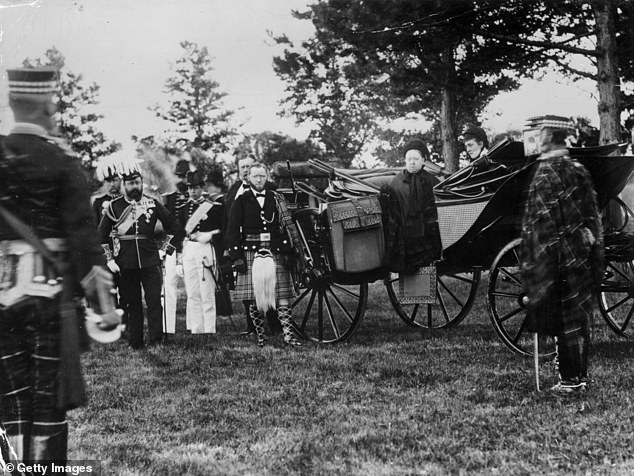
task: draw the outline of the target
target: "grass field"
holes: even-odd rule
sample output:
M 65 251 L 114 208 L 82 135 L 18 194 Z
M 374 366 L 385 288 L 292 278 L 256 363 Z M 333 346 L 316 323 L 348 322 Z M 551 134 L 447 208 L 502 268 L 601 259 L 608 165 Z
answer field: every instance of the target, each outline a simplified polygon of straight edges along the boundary
M 220 321 L 218 334 L 210 336 L 177 335 L 172 343 L 143 351 L 130 351 L 123 342 L 95 349 L 83 358 L 90 392 L 89 406 L 71 412 L 70 459 L 101 459 L 107 474 L 169 475 L 296 474 L 513 474 L 633 474 L 634 394 L 634 343 L 617 338 L 602 321 L 594 325 L 591 361 L 592 388 L 582 397 L 560 397 L 534 390 L 532 360 L 514 355 L 499 342 L 489 322 L 483 293 L 465 322 L 447 331 L 420 331 L 407 328 L 391 309 L 382 287 L 373 284 L 366 315 L 350 342 L 327 347 L 310 343 L 299 349 L 284 348 L 278 335 L 263 350 L 238 335 L 244 318 L 233 317 L 238 329 L 228 320 Z M 551 363 L 542 362 L 542 387 L 556 383 Z

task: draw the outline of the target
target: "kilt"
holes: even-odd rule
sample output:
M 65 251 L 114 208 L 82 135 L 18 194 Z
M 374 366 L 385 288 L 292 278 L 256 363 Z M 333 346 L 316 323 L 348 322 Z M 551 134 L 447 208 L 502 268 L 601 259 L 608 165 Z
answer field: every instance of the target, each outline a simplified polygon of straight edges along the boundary
M 238 273 L 235 288 L 232 292 L 232 298 L 236 301 L 255 301 L 253 290 L 252 279 L 252 267 L 254 258 L 256 253 L 252 251 L 244 251 L 247 268 L 247 273 Z M 295 293 L 290 273 L 283 267 L 282 256 L 278 253 L 274 253 L 273 255 L 276 266 L 276 299 L 290 299 L 294 297 Z

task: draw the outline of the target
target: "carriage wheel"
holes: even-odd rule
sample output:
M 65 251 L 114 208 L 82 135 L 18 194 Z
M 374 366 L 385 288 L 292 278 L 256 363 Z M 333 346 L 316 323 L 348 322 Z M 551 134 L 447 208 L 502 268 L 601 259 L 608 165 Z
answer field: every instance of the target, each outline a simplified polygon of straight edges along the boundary
M 302 276 L 296 275 L 299 286 L 298 296 L 293 303 L 293 320 L 296 331 L 305 339 L 323 343 L 334 343 L 347 340 L 352 334 L 363 316 L 367 304 L 368 284 L 341 284 L 333 282 L 326 256 L 320 240 L 319 217 L 318 211 L 313 209 L 303 209 L 294 213 L 293 217 L 301 237 L 313 260 L 314 268 Z
M 634 313 L 634 261 L 630 261 L 618 262 L 608 261 L 599 293 L 599 306 L 601 314 L 609 326 L 619 335 L 631 338 L 634 337 L 634 324 L 632 324 Z
M 400 317 L 411 327 L 416 327 L 434 329 L 450 327 L 459 323 L 465 318 L 474 303 L 481 273 L 477 268 L 468 272 L 449 275 L 437 276 L 436 289 L 436 304 L 401 304 L 398 297 L 399 275 L 393 273 L 384 281 L 390 301 Z
M 525 295 L 520 276 L 520 265 L 519 248 L 522 240 L 518 238 L 507 244 L 497 255 L 490 269 L 487 298 L 490 317 L 496 332 L 506 346 L 515 352 L 524 355 L 533 356 L 534 334 L 526 331 L 526 324 L 527 314 L 523 299 Z M 539 336 L 539 356 L 549 356 L 554 354 L 554 340 L 548 336 Z

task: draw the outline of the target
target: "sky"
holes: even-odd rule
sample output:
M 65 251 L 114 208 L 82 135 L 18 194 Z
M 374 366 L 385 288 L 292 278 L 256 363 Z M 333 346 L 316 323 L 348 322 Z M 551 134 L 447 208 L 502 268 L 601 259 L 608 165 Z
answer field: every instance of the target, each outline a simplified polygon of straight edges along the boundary
M 311 37 L 312 29 L 310 22 L 294 19 L 291 14 L 292 9 L 303 10 L 308 0 L 0 0 L 0 83 L 3 92 L 0 96 L 0 133 L 6 133 L 11 121 L 6 98 L 6 68 L 20 66 L 25 57 L 39 57 L 53 45 L 65 56 L 67 69 L 82 75 L 87 82 L 95 82 L 101 86 L 99 112 L 106 116 L 99 124 L 107 137 L 129 145 L 131 135 L 159 135 L 167 127 L 146 108 L 166 99 L 163 93 L 165 81 L 171 74 L 170 66 L 181 54 L 180 41 L 187 40 L 206 46 L 213 58 L 214 78 L 228 95 L 225 99 L 225 106 L 236 111 L 245 132 L 275 131 L 285 133 L 301 140 L 307 137 L 308 127 L 295 125 L 293 118 L 280 118 L 277 114 L 285 86 L 272 70 L 273 57 L 282 53 L 266 33 L 285 34 L 296 41 Z M 597 126 L 596 100 L 592 97 L 594 84 L 586 82 L 570 85 L 557 74 L 549 74 L 541 81 L 526 81 L 519 91 L 502 94 L 491 103 L 483 118 L 484 126 L 492 132 L 502 132 L 508 128 L 520 129 L 528 117 L 541 114 L 554 114 L 589 117 Z

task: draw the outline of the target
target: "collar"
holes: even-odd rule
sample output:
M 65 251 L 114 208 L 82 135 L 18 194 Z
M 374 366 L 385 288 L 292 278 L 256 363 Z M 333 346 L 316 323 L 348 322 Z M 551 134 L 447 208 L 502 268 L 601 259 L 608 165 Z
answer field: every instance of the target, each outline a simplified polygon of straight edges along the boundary
M 193 203 L 198 204 L 200 204 L 204 202 L 205 201 L 205 197 L 203 196 L 201 196 L 198 200 L 190 199 Z
M 538 160 L 546 160 L 561 157 L 569 157 L 569 152 L 567 148 L 561 148 L 563 149 L 558 149 L 554 150 L 541 154 L 538 158 Z
M 265 197 L 266 195 L 266 189 L 262 190 L 261 192 L 257 192 L 253 189 L 251 189 L 252 192 L 255 197 Z
M 39 125 L 30 123 L 20 122 L 16 122 L 10 134 L 25 134 L 38 136 L 46 139 L 50 139 L 51 137 L 47 130 L 43 127 Z

